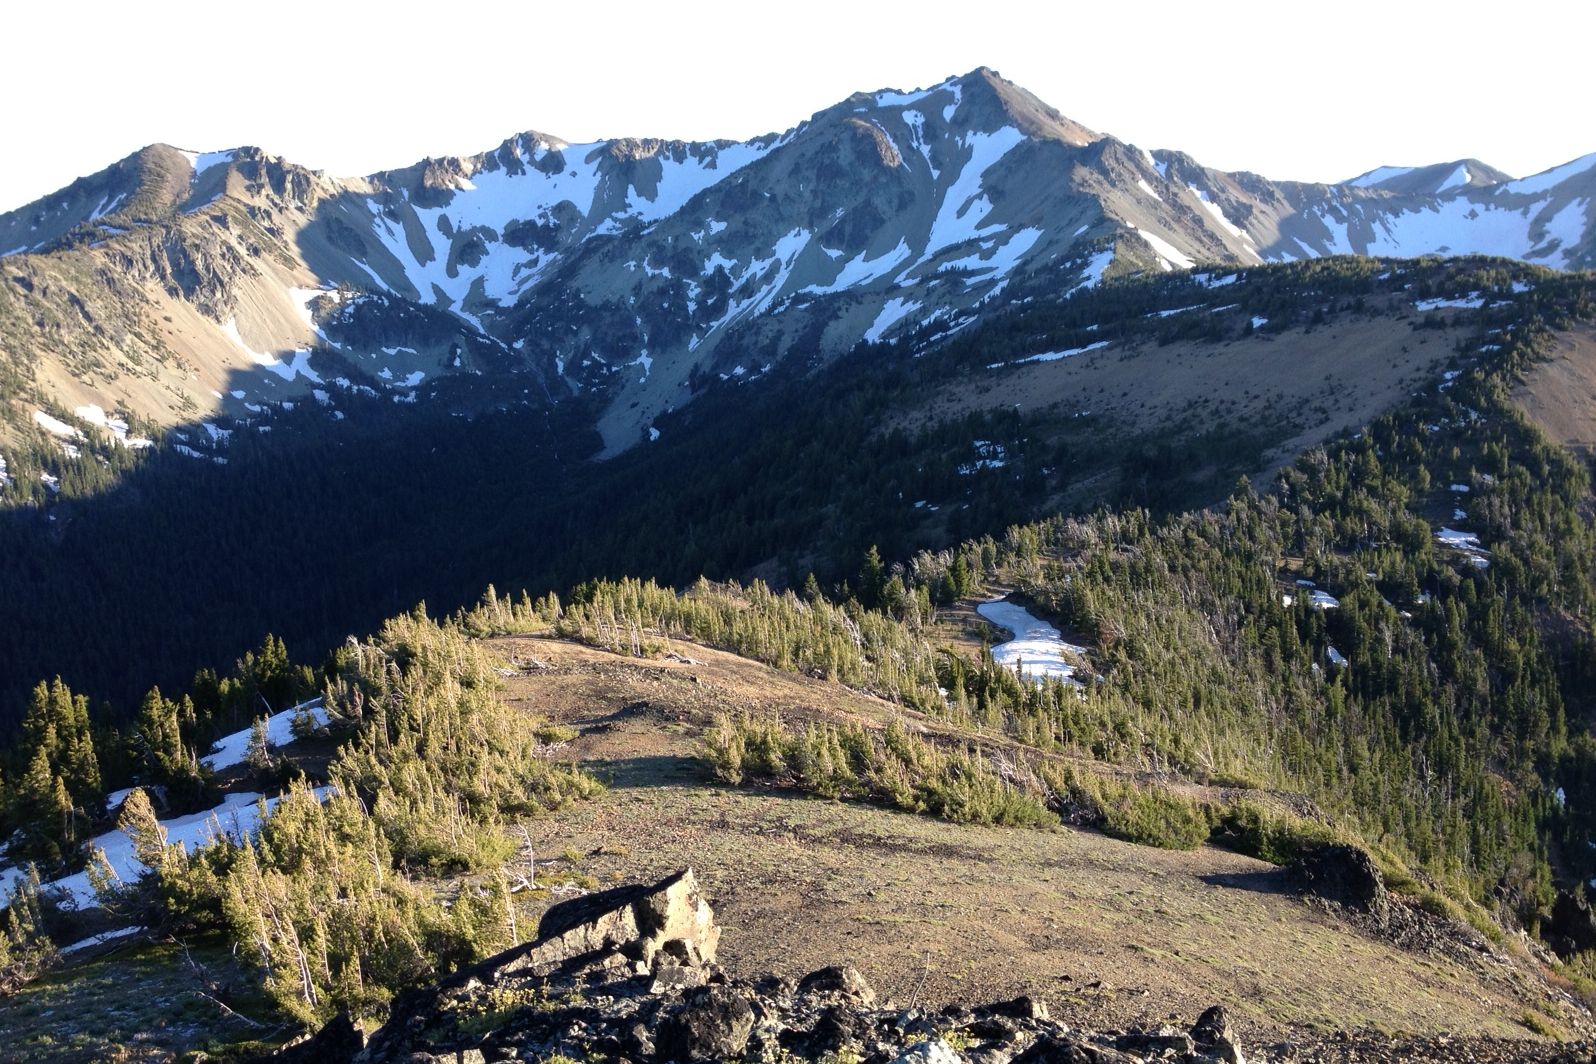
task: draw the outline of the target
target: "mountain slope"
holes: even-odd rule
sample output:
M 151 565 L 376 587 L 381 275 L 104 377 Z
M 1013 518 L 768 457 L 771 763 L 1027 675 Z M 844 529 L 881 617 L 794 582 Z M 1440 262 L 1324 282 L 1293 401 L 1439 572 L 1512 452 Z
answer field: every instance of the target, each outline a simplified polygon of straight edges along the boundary
M 859 93 L 785 132 L 742 143 L 621 140 L 575 145 L 528 131 L 477 157 L 435 159 L 357 179 L 333 179 L 251 149 L 197 155 L 158 145 L 0 219 L 0 250 L 12 252 L 0 301 L 0 353 L 13 425 L 27 431 L 35 409 L 61 420 L 88 405 L 168 426 L 198 413 L 265 417 L 275 403 L 339 390 L 391 388 L 493 368 L 530 375 L 515 390 L 594 404 L 606 455 L 646 440 L 659 417 L 690 402 L 703 380 L 756 377 L 790 356 L 823 362 L 860 343 L 953 332 L 1001 307 L 1009 284 L 1024 277 L 1064 290 L 1124 273 L 1208 263 L 1248 264 L 1347 253 L 1400 256 L 1484 253 L 1569 269 L 1596 264 L 1590 200 L 1596 193 L 1596 155 L 1518 182 L 1472 159 L 1422 168 L 1382 168 L 1339 185 L 1311 185 L 1214 170 L 1177 151 L 1148 152 L 1086 128 L 985 68 L 918 91 Z M 362 312 L 362 332 L 324 338 L 310 319 L 314 290 L 344 287 L 341 306 L 377 293 L 392 297 Z M 421 346 L 404 340 L 419 305 L 438 311 Z M 112 374 L 142 377 L 145 385 L 113 384 Z

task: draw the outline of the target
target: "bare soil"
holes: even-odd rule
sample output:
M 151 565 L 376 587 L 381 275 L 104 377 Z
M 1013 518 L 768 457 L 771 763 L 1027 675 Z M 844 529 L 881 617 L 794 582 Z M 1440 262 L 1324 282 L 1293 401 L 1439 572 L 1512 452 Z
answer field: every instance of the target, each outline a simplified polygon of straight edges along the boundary
M 1566 332 L 1559 337 L 1549 358 L 1531 369 L 1513 393 L 1514 400 L 1529 418 L 1553 440 L 1587 457 L 1596 452 L 1596 330 L 1587 327 Z

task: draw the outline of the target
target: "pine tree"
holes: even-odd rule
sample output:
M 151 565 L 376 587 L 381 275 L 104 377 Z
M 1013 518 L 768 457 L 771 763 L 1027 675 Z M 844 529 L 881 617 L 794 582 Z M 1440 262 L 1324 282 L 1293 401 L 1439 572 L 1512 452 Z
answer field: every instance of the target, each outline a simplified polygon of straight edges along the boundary
M 142 777 L 151 782 L 165 783 L 182 773 L 189 760 L 182 739 L 178 705 L 163 698 L 158 688 L 152 688 L 143 701 L 134 728 L 133 741 L 136 763 Z
M 131 841 L 135 858 L 147 867 L 157 871 L 164 867 L 172 857 L 166 834 L 144 788 L 135 788 L 124 801 L 117 825 Z
M 256 772 L 268 772 L 273 768 L 274 762 L 266 717 L 257 717 L 252 725 L 250 738 L 247 746 L 244 763 Z

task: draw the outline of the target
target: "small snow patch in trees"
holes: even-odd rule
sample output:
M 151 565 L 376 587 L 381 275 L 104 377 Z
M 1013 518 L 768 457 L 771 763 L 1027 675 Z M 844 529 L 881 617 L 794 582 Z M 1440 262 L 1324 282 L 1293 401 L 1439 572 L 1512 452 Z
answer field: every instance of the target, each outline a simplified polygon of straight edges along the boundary
M 1312 608 L 1323 610 L 1339 608 L 1340 603 L 1335 597 L 1321 590 L 1314 590 L 1311 595 L 1309 603 Z
M 1053 677 L 1081 686 L 1074 676 L 1075 668 L 1066 657 L 1084 657 L 1087 649 L 1064 642 L 1058 629 L 1037 618 L 1022 607 L 1005 599 L 979 604 L 977 612 L 990 622 L 1013 633 L 1014 638 L 991 648 L 992 660 L 1001 665 L 1016 669 L 1022 677 L 1037 683 Z
M 978 457 L 974 462 L 962 464 L 958 468 L 958 474 L 966 476 L 974 475 L 979 470 L 1003 468 L 1007 463 L 1007 454 L 1002 444 L 984 440 L 974 440 L 972 445 Z
M 63 947 L 58 951 L 63 955 L 69 955 L 138 933 L 145 928 L 134 926 L 100 933 L 78 941 Z
M 1250 320 L 1250 325 L 1252 329 L 1256 330 L 1261 328 L 1268 324 L 1269 320 L 1267 317 L 1259 316 L 1253 316 Z
M 1459 298 L 1437 298 L 1415 302 L 1414 306 L 1417 311 L 1424 312 L 1442 308 L 1477 309 L 1483 306 L 1486 300 L 1480 293 L 1476 292 L 1467 297 Z
M 661 436 L 660 430 L 658 428 L 651 425 L 648 430 L 649 434 L 649 438 L 651 442 L 659 440 Z
M 1086 346 L 1065 350 L 1041 353 L 1010 362 L 1003 362 L 988 364 L 987 369 L 996 369 L 1006 366 L 1056 361 L 1071 357 L 1110 346 L 1111 341 L 1103 340 Z
M 1437 541 L 1442 545 L 1462 549 L 1480 549 L 1480 543 L 1477 534 L 1453 529 L 1444 526 L 1435 533 Z
M 282 711 L 266 718 L 267 741 L 272 746 L 285 746 L 295 741 L 292 729 L 294 716 L 302 710 L 308 711 L 318 727 L 328 724 L 329 715 L 318 698 Z M 210 753 L 201 758 L 201 763 L 217 771 L 242 763 L 247 755 L 253 732 L 253 726 L 217 739 Z
M 1340 667 L 1344 667 L 1348 665 L 1348 661 L 1335 646 L 1329 645 L 1327 648 L 1327 657 L 1331 664 Z

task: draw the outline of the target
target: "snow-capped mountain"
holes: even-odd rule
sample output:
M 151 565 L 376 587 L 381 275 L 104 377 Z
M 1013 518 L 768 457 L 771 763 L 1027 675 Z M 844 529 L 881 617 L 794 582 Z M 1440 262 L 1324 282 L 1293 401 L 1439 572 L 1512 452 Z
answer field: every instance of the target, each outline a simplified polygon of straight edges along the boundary
M 703 378 L 753 379 L 784 359 L 822 360 L 865 341 L 928 340 L 961 328 L 1001 303 L 1010 286 L 1039 284 L 1061 292 L 1124 272 L 1288 260 L 1342 253 L 1402 256 L 1479 253 L 1513 256 L 1558 269 L 1596 266 L 1596 154 L 1517 182 L 1474 159 L 1418 168 L 1382 167 L 1335 186 L 1284 182 L 1206 168 L 1182 152 L 1145 150 L 1085 128 L 985 68 L 922 90 L 857 94 L 787 131 L 744 142 L 606 141 L 578 146 L 528 131 L 477 157 L 436 159 L 358 179 L 334 179 L 250 148 L 201 155 L 157 145 L 0 219 L 0 250 L 11 256 L 0 296 L 0 355 L 19 364 L 59 361 L 68 371 L 40 373 L 32 404 L 68 411 L 90 405 L 170 424 L 206 412 L 245 418 L 275 403 L 309 399 L 336 409 L 339 393 L 361 390 L 407 402 L 442 378 L 469 374 L 535 402 L 595 398 L 608 452 L 645 440 L 658 414 L 689 401 Z M 538 385 L 505 383 L 527 373 Z

